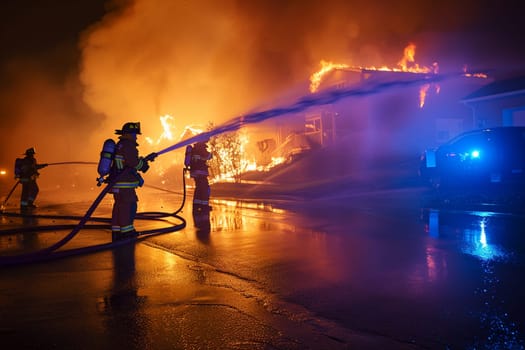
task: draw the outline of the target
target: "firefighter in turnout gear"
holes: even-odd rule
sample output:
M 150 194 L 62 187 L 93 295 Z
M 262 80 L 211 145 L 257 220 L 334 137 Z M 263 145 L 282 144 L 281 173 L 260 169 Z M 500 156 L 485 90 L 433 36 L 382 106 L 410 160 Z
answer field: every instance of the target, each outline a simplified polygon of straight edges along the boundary
M 206 142 L 197 142 L 192 147 L 190 151 L 190 163 L 189 167 L 190 171 L 190 176 L 195 180 L 195 187 L 193 199 L 193 213 L 205 212 L 209 212 L 212 208 L 209 206 L 210 190 L 208 179 L 209 174 L 207 161 L 212 158 L 212 154 L 208 151 Z
M 137 138 L 141 133 L 139 122 L 129 122 L 124 124 L 121 130 L 116 130 L 115 133 L 120 136 L 116 146 L 109 182 L 114 182 L 111 191 L 114 197 L 114 202 L 112 214 L 112 240 L 114 241 L 138 236 L 134 226 L 134 221 L 137 210 L 137 203 L 138 199 L 135 189 L 143 185 L 143 180 L 138 171 L 145 173 L 149 168 L 148 161 L 153 161 L 157 155 L 155 152 L 145 157 L 139 157 Z
M 15 162 L 15 179 L 18 179 L 22 185 L 22 189 L 20 203 L 20 207 L 22 210 L 35 208 L 34 202 L 39 192 L 39 188 L 36 181 L 39 175 L 38 170 L 49 165 L 47 164 L 38 164 L 36 158 L 34 157 L 35 153 L 35 149 L 33 147 L 26 150 L 24 158 L 17 158 Z

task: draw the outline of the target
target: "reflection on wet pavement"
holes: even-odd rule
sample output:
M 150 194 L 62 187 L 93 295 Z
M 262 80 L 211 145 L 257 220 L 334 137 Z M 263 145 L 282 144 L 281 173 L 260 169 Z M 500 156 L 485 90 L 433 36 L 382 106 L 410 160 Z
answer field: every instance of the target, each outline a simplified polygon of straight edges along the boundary
M 2 298 L 4 314 L 17 318 L 20 306 L 53 313 L 51 308 L 34 303 L 63 300 L 56 312 L 73 319 L 85 312 L 90 331 L 99 335 L 98 348 L 113 348 L 117 343 L 132 348 L 167 346 L 178 348 L 220 347 L 234 349 L 246 348 L 321 349 L 330 348 L 409 349 L 413 348 L 523 349 L 525 304 L 521 297 L 525 291 L 521 276 L 525 258 L 522 231 L 524 217 L 484 212 L 451 211 L 423 208 L 407 204 L 403 192 L 395 192 L 374 202 L 365 195 L 351 200 L 343 207 L 331 207 L 322 203 L 281 206 L 260 202 L 249 203 L 229 200 L 214 200 L 212 212 L 193 214 L 189 205 L 183 211 L 189 225 L 181 231 L 152 237 L 135 246 L 43 265 L 4 271 L 0 291 L 4 295 L 17 291 L 17 304 Z M 169 211 L 179 205 L 180 197 L 145 193 L 139 202 L 142 209 Z M 34 278 L 42 287 L 49 284 L 49 275 L 61 283 L 70 283 L 73 289 L 84 291 L 76 296 L 50 285 L 38 292 L 20 288 L 22 284 Z M 37 320 L 19 318 L 18 327 L 29 321 L 37 325 L 34 332 L 51 340 L 56 332 L 45 333 Z M 11 249 L 5 237 L 0 237 L 2 252 Z M 17 334 L 16 327 L 3 322 L 0 326 Z M 137 223 L 151 230 L 156 222 Z M 44 319 L 58 327 L 65 321 Z M 96 240 L 95 235 L 84 235 L 82 241 Z
M 522 304 L 519 296 L 523 290 L 522 282 L 513 280 L 519 276 L 508 275 L 511 271 L 524 264 L 524 248 L 522 239 L 519 235 L 523 222 L 523 218 L 488 212 L 477 211 L 466 213 L 441 213 L 437 210 L 430 210 L 428 214 L 428 234 L 437 240 L 444 240 L 457 239 L 458 244 L 457 248 L 465 255 L 474 257 L 479 260 L 480 268 L 480 285 L 474 291 L 472 297 L 477 301 L 478 307 L 470 311 L 480 322 L 480 330 L 471 346 L 489 349 L 520 349 L 524 347 L 523 334 L 523 328 L 519 329 L 518 324 L 522 324 L 522 313 L 516 308 L 512 306 L 516 303 Z M 440 226 L 440 216 L 444 222 Z

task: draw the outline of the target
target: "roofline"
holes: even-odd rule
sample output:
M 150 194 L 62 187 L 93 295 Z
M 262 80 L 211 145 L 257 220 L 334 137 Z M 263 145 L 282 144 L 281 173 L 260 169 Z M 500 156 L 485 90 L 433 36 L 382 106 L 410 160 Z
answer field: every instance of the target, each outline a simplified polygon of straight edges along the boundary
M 509 92 L 501 93 L 490 95 L 467 99 L 463 99 L 460 101 L 464 103 L 477 102 L 487 100 L 512 96 L 521 94 L 525 94 L 525 89 L 520 89 L 522 90 L 517 90 Z

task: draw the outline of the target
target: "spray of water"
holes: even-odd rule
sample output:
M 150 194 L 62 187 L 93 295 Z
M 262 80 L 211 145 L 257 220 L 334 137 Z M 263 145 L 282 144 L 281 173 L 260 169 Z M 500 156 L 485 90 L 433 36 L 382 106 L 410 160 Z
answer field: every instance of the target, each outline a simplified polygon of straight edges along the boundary
M 253 124 L 274 118 L 304 111 L 314 106 L 318 106 L 330 104 L 337 102 L 345 98 L 364 96 L 381 93 L 394 88 L 402 88 L 424 84 L 441 82 L 449 79 L 458 78 L 465 73 L 451 73 L 449 74 L 421 75 L 420 77 L 409 80 L 398 80 L 365 84 L 356 87 L 352 87 L 337 89 L 329 89 L 317 94 L 312 94 L 301 97 L 295 102 L 287 106 L 278 107 L 233 118 L 209 131 L 197 135 L 177 143 L 162 150 L 157 152 L 157 155 L 161 155 L 199 141 L 205 141 L 213 136 L 238 130 L 244 125 Z

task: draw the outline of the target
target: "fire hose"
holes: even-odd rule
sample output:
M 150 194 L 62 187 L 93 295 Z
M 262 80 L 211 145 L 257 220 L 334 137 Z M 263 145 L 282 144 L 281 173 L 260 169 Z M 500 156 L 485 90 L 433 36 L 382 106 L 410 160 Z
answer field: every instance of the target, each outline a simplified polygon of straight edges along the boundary
M 90 162 L 76 161 L 71 161 L 67 162 L 63 162 L 47 163 L 48 166 L 61 165 L 78 164 L 91 165 L 95 165 L 98 163 L 94 162 Z
M 127 171 L 125 171 L 108 183 L 102 190 L 86 212 L 83 217 L 69 216 L 42 216 L 25 215 L 10 213 L 2 213 L 2 215 L 11 216 L 25 216 L 64 219 L 80 219 L 79 223 L 75 225 L 58 225 L 42 226 L 13 229 L 0 230 L 0 235 L 18 233 L 26 231 L 34 232 L 41 231 L 72 229 L 70 233 L 60 240 L 52 245 L 37 251 L 25 254 L 0 257 L 0 267 L 42 262 L 67 257 L 110 249 L 123 245 L 142 240 L 152 236 L 177 231 L 183 229 L 186 225 L 185 219 L 177 214 L 183 209 L 185 203 L 186 191 L 184 168 L 183 173 L 183 199 L 180 207 L 174 213 L 156 212 L 145 212 L 137 213 L 135 219 L 140 220 L 154 220 L 168 222 L 169 226 L 163 228 L 143 231 L 135 238 L 130 238 L 112 242 L 85 247 L 58 251 L 59 248 L 63 246 L 73 238 L 82 228 L 103 229 L 107 229 L 111 228 L 110 219 L 102 218 L 92 218 L 91 216 L 102 200 L 116 182 Z M 174 217 L 182 222 L 174 225 L 163 218 Z M 100 221 L 109 223 L 103 225 L 87 225 L 87 221 Z
M 10 191 L 6 197 L 6 198 L 0 207 L 0 212 L 4 212 L 3 211 L 10 197 L 20 182 L 21 181 L 17 181 Z

